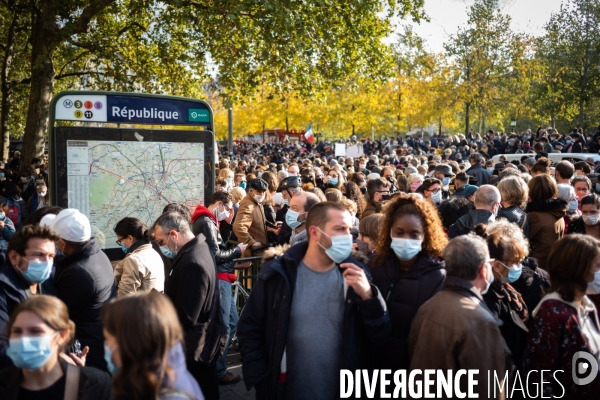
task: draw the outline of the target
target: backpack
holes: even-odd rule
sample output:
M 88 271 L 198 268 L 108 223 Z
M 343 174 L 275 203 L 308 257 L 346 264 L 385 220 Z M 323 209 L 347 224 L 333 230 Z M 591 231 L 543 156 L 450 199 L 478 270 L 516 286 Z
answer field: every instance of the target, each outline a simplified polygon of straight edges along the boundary
M 8 212 L 6 216 L 12 221 L 15 227 L 19 227 L 21 224 L 21 218 L 22 213 L 21 212 L 21 206 L 19 201 L 11 199 L 8 199 L 7 203 L 8 205 Z

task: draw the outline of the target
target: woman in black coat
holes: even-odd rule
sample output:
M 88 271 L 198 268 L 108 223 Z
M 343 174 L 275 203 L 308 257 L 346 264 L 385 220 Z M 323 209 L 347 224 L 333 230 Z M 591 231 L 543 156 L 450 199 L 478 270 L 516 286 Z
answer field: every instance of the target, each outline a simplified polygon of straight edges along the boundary
M 503 322 L 500 330 L 512 354 L 514 364 L 518 369 L 521 365 L 527 339 L 530 312 L 534 309 L 529 310 L 525 298 L 529 298 L 531 303 L 538 303 L 534 299 L 536 295 L 543 296 L 536 288 L 531 281 L 529 285 L 523 282 L 518 283 L 522 276 L 525 269 L 522 263 L 528 253 L 528 243 L 518 226 L 506 220 L 499 220 L 486 226 L 482 224 L 475 226 L 475 232 L 487 241 L 490 257 L 495 260 L 492 266 L 494 279 L 487 292 L 482 294 L 487 306 L 494 315 Z M 517 289 L 513 285 L 517 283 L 521 286 Z M 518 290 L 524 291 L 524 295 Z
M 402 194 L 392 199 L 385 211 L 376 250 L 377 256 L 371 261 L 370 266 L 374 284 L 378 287 L 386 301 L 390 316 L 392 327 L 391 337 L 378 348 L 373 351 L 373 367 L 396 370 L 409 368 L 410 360 L 407 340 L 410 330 L 412 320 L 420 306 L 442 289 L 446 273 L 441 257 L 447 241 L 440 218 L 435 207 L 431 201 L 415 195 Z
M 105 400 L 112 399 L 111 378 L 107 373 L 93 368 L 75 366 L 67 363 L 61 355 L 65 348 L 73 339 L 76 325 L 70 320 L 66 305 L 55 296 L 37 295 L 22 302 L 15 310 L 8 323 L 7 330 L 10 334 L 10 344 L 6 353 L 15 366 L 0 370 L 0 399 L 11 400 L 34 398 L 42 398 L 46 400 L 63 400 L 70 393 L 72 397 L 81 400 Z M 32 348 L 37 349 L 36 353 L 31 352 Z

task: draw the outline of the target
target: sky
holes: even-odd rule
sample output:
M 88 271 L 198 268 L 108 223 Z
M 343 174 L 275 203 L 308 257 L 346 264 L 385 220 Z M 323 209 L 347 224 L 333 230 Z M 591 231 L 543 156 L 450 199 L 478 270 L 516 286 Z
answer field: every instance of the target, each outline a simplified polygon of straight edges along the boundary
M 460 26 L 465 26 L 468 18 L 467 11 L 475 0 L 425 0 L 425 11 L 431 21 L 413 25 L 414 31 L 425 40 L 429 50 L 437 53 L 444 51 L 443 45 L 449 35 L 455 34 Z M 504 14 L 509 14 L 512 18 L 511 29 L 540 37 L 543 33 L 543 26 L 550 18 L 551 12 L 557 12 L 560 8 L 561 0 L 499 0 Z

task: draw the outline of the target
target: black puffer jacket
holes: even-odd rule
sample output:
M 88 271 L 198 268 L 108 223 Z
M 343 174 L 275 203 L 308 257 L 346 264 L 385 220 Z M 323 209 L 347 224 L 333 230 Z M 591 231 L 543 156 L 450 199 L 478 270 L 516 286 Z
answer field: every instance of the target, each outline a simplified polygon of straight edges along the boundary
M 517 205 L 511 206 L 506 208 L 502 207 L 498 212 L 497 218 L 505 218 L 510 222 L 516 224 L 523 232 L 526 237 L 530 236 L 529 235 L 530 229 L 530 224 L 528 215 Z
M 585 224 L 582 217 L 581 216 L 579 217 L 571 220 L 569 224 L 567 229 L 566 234 L 586 234 Z
M 521 366 L 524 351 L 527 340 L 528 330 L 526 324 L 528 321 L 523 322 L 514 308 L 516 306 L 510 302 L 509 295 L 501 282 L 495 280 L 490 286 L 488 291 L 483 296 L 486 304 L 490 311 L 499 319 L 503 322 L 500 326 L 500 331 L 506 343 L 512 354 L 514 362 L 517 367 Z
M 267 250 L 264 257 L 264 263 L 258 275 L 256 283 L 240 317 L 238 328 L 238 335 L 242 361 L 242 366 L 245 384 L 248 390 L 252 387 L 256 387 L 256 399 L 278 399 L 285 392 L 284 383 L 278 382 L 280 375 L 280 368 L 286 344 L 286 338 L 297 272 L 298 263 L 303 259 L 308 247 L 308 242 L 303 242 L 291 247 L 284 253 L 285 247 L 280 246 Z M 389 336 L 389 318 L 381 293 L 372 285 L 374 297 L 365 301 L 358 297 L 351 287 L 347 288 L 343 326 L 343 341 L 342 368 L 353 370 L 364 367 L 362 356 L 365 342 L 380 342 Z M 370 278 L 369 269 L 351 256 L 343 262 L 353 263 L 364 269 L 367 277 Z
M 79 247 L 72 253 L 66 256 L 60 256 L 55 259 L 56 269 L 54 279 L 54 285 L 57 297 L 67 305 L 70 319 L 75 323 L 76 327 L 75 337 L 80 341 L 82 348 L 86 346 L 90 347 L 86 365 L 107 371 L 106 363 L 104 359 L 104 341 L 102 323 L 100 317 L 100 310 L 105 303 L 116 295 L 115 282 L 112 266 L 108 258 L 98 245 L 96 239 L 92 238 L 91 240 Z
M 474 228 L 478 224 L 482 223 L 487 225 L 490 221 L 490 217 L 493 216 L 491 212 L 487 210 L 476 210 L 471 211 L 467 214 L 458 219 L 455 223 L 450 226 L 449 230 L 448 235 L 450 239 L 463 235 L 469 234 Z
M 438 258 L 422 253 L 418 255 L 417 263 L 409 270 L 401 270 L 396 255 L 393 253 L 382 262 L 376 257 L 371 261 L 370 266 L 374 284 L 378 287 L 386 301 L 390 315 L 392 330 L 388 340 L 380 342 L 380 348 L 374 350 L 375 356 L 373 362 L 375 368 L 408 369 L 410 364 L 410 359 L 407 339 L 410 331 L 412 320 L 420 307 L 435 294 L 442 289 L 446 274 L 443 261 Z
M 192 231 L 195 236 L 203 234 L 210 250 L 215 258 L 217 268 L 217 272 L 234 273 L 234 264 L 233 260 L 241 257 L 242 254 L 240 248 L 236 246 L 232 249 L 228 250 L 223 241 L 219 230 L 212 219 L 207 216 L 200 216 L 193 222 Z
M 530 313 L 530 315 L 537 306 L 545 294 L 545 292 L 550 286 L 550 278 L 548 273 L 544 270 L 538 267 L 537 260 L 532 257 L 527 257 L 522 263 L 523 267 L 521 275 L 518 280 L 510 284 L 511 286 L 520 293 Z M 530 322 L 534 318 L 530 316 Z

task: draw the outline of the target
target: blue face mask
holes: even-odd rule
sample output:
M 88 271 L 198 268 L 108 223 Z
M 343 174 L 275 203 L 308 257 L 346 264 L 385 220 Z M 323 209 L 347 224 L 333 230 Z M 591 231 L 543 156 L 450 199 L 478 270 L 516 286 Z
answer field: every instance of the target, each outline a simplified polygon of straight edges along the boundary
M 160 247 L 160 249 L 164 256 L 171 259 L 175 258 L 177 254 L 177 250 L 174 251 L 169 249 L 168 244 L 169 239 L 170 241 L 170 235 L 167 240 L 167 244 L 164 244 L 166 245 Z
M 44 170 L 44 174 L 48 175 L 48 170 Z
M 240 187 L 245 190 L 246 188 L 246 181 L 242 181 L 241 183 L 240 181 L 239 187 Z
M 444 177 L 442 180 L 442 184 L 445 186 L 447 186 L 450 182 L 451 178 L 449 177 Z
M 338 264 L 342 262 L 350 256 L 352 249 L 352 235 L 350 234 L 337 235 L 332 237 L 328 235 L 320 229 L 319 229 L 324 235 L 329 237 L 332 243 L 330 248 L 326 249 L 319 243 L 318 244 L 322 247 L 329 258 L 333 261 Z
M 521 275 L 523 266 L 520 263 L 511 267 L 506 266 L 505 264 L 499 261 L 498 261 L 501 265 L 509 270 L 508 275 L 507 277 L 501 276 L 501 282 L 505 283 L 507 282 L 512 283 L 519 279 Z
M 262 178 L 262 174 L 264 174 L 262 172 L 258 172 L 257 176 L 258 176 L 259 179 Z
M 599 194 L 600 192 L 600 183 L 596 183 L 595 188 L 596 186 L 596 190 Z
M 111 375 L 115 375 L 118 369 L 115 365 L 112 360 L 112 354 L 114 350 L 115 349 L 110 349 L 105 342 L 104 347 L 104 358 L 106 362 L 108 371 Z
M 120 243 L 120 246 L 123 252 L 126 253 L 127 253 L 128 250 L 123 243 Z
M 569 201 L 568 210 L 569 212 L 573 212 L 577 211 L 578 207 L 578 200 L 576 199 Z
M 334 186 L 338 184 L 338 179 L 336 178 L 330 178 L 328 182 L 329 184 Z
M 413 239 L 396 238 L 392 237 L 391 240 L 391 247 L 394 252 L 399 259 L 403 261 L 407 261 L 413 259 L 422 249 L 422 241 Z
M 47 363 L 53 354 L 53 350 L 51 344 L 52 339 L 59 333 L 57 331 L 53 336 L 29 337 L 23 337 L 9 340 L 9 346 L 6 353 L 7 355 L 13 362 L 16 367 L 29 370 L 37 370 Z
M 228 185 L 231 185 L 232 181 L 232 178 L 228 177 L 227 179 L 226 177 L 226 183 L 227 181 Z
M 1 173 L 0 174 L 0 178 L 4 178 L 5 177 L 5 173 L 3 172 Z
M 5 215 L 4 212 L 0 212 L 0 220 L 4 220 L 5 219 Z
M 53 260 L 47 261 L 27 260 L 29 265 L 27 270 L 22 272 L 22 276 L 29 282 L 33 284 L 41 283 L 45 281 L 50 277 L 52 269 L 53 264 Z
M 294 229 L 302 224 L 302 223 L 298 221 L 298 218 L 300 214 L 290 209 L 288 209 L 288 210 L 285 217 L 286 224 L 291 227 L 290 228 Z
M 491 167 L 486 169 L 488 170 L 488 171 L 492 173 L 493 173 L 494 169 L 495 168 Z

